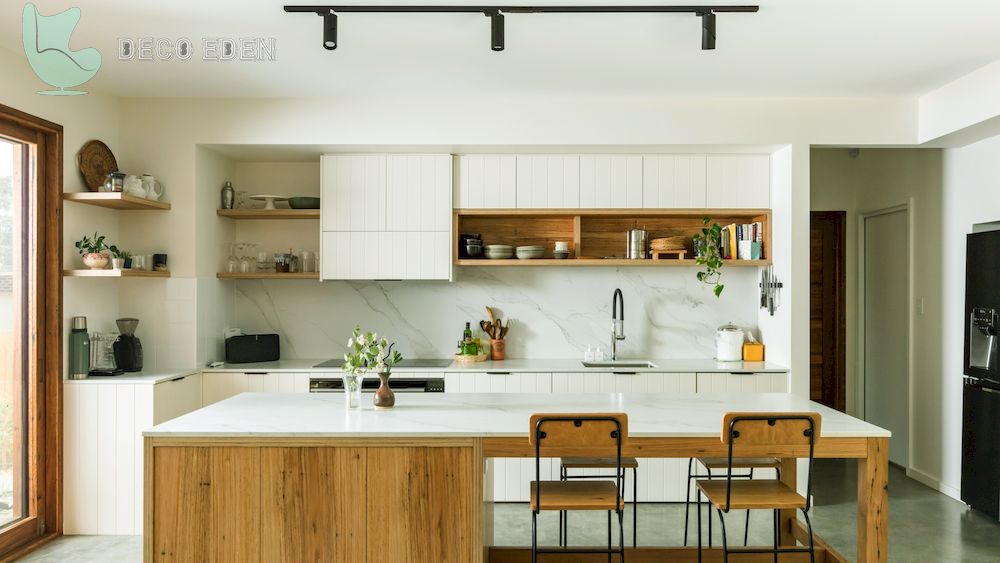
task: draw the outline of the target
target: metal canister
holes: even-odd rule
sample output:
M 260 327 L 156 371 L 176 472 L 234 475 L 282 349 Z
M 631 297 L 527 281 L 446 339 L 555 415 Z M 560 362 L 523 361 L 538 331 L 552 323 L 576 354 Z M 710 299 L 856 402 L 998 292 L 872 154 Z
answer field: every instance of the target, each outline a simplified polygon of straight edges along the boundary
M 648 231 L 641 229 L 632 229 L 628 231 L 628 243 L 626 255 L 628 259 L 643 259 L 647 258 L 648 250 Z
M 87 326 L 86 317 L 80 316 L 72 317 L 71 324 L 71 330 L 69 340 L 69 368 L 68 372 L 69 378 L 75 380 L 82 379 L 86 379 L 90 370 L 90 340 L 87 331 Z
M 233 209 L 235 195 L 235 191 L 230 181 L 226 181 L 224 186 L 221 191 L 221 205 L 222 209 Z

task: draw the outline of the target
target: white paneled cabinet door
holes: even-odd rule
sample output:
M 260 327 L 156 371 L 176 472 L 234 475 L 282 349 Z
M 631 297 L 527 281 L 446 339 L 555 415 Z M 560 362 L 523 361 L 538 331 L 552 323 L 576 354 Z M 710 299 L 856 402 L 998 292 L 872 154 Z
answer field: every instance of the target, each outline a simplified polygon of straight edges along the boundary
M 754 209 L 771 208 L 771 168 L 769 155 L 709 155 L 706 162 L 707 198 L 707 207 L 723 209 L 745 208 Z
M 643 160 L 642 207 L 647 208 L 707 208 L 706 175 L 706 157 L 699 155 L 644 155 Z
M 551 393 L 553 375 L 560 374 L 538 373 L 504 373 L 446 373 L 445 392 L 492 393 Z M 529 483 L 535 479 L 535 459 L 531 458 L 494 458 L 493 463 L 494 501 L 501 502 L 527 502 Z M 543 459 L 540 467 L 542 480 L 558 478 L 557 462 L 550 459 Z M 529 421 L 525 420 L 526 429 Z
M 321 160 L 321 223 L 323 231 L 385 231 L 386 219 L 386 154 L 372 154 L 370 155 L 322 155 Z
M 322 278 L 329 280 L 401 280 L 405 279 L 440 280 L 450 280 L 451 266 L 450 259 L 451 255 L 450 232 L 323 232 L 322 237 L 322 257 L 321 262 Z M 384 252 L 375 252 L 371 249 L 392 249 L 395 258 L 388 258 Z
M 581 155 L 580 160 L 580 208 L 639 208 L 643 206 L 643 157 L 639 155 Z
M 687 471 L 687 458 L 640 458 L 637 476 L 639 502 L 684 502 Z M 624 393 L 662 393 L 675 394 L 696 393 L 696 373 L 614 373 L 614 391 Z M 626 482 L 625 498 L 630 501 L 633 497 L 631 471 Z
M 159 424 L 201 408 L 202 404 L 202 376 L 200 372 L 166 381 L 162 381 L 153 386 L 153 424 Z
M 452 196 L 452 156 L 447 154 L 424 155 L 420 154 L 389 154 L 387 160 L 386 231 L 431 232 L 429 231 L 450 232 L 451 226 Z
M 580 204 L 580 157 L 576 155 L 516 155 L 516 208 L 578 208 Z
M 708 393 L 743 392 L 750 393 L 785 393 L 789 392 L 788 373 L 784 372 L 771 373 L 737 372 L 730 373 L 697 373 L 697 393 Z
M 468 209 L 495 208 L 516 208 L 517 175 L 516 157 L 512 155 L 463 155 L 455 158 L 458 177 L 455 187 L 454 207 Z

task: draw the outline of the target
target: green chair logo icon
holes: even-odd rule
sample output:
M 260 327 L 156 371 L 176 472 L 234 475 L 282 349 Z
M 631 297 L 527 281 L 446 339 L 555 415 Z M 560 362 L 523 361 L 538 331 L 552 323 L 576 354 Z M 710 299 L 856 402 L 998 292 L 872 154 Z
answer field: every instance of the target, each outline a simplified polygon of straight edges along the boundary
M 100 68 L 102 59 L 99 51 L 93 47 L 71 52 L 69 45 L 69 40 L 81 16 L 81 10 L 75 7 L 51 16 L 42 16 L 33 3 L 25 4 L 22 20 L 23 46 L 30 65 L 37 76 L 47 84 L 58 89 L 37 92 L 43 95 L 80 95 L 88 92 L 68 89 L 81 85 L 91 79 Z

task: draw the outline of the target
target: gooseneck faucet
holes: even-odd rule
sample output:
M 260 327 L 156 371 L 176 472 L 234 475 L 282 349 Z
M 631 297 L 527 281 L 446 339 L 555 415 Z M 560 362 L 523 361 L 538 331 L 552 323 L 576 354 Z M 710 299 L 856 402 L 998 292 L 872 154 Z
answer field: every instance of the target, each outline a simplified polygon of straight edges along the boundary
M 616 288 L 613 295 L 612 302 L 612 324 L 611 347 L 611 361 L 617 360 L 617 342 L 625 339 L 623 327 L 624 315 L 624 311 L 623 294 L 620 288 Z

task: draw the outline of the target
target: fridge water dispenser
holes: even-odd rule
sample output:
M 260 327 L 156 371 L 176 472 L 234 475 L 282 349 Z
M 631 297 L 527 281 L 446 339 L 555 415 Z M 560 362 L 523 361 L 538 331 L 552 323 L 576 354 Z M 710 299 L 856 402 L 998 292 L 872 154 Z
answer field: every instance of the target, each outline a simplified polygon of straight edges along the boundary
M 992 371 L 996 370 L 998 310 L 987 308 L 973 308 L 970 315 L 969 360 L 969 366 L 973 368 Z

